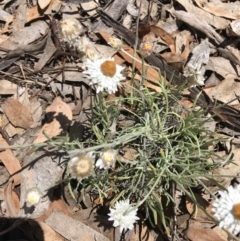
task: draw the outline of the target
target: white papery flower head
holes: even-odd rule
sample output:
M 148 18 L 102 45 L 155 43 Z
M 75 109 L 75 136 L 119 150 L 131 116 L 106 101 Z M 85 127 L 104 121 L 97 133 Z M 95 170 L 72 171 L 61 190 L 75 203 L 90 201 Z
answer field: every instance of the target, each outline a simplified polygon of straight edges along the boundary
M 90 152 L 86 154 L 80 154 L 71 158 L 68 163 L 69 172 L 70 172 L 72 178 L 75 178 L 79 180 L 86 178 L 87 178 L 90 176 L 94 175 L 94 161 L 93 152 Z
M 129 198 L 125 200 L 117 201 L 115 204 L 113 209 L 110 208 L 110 212 L 108 215 L 111 217 L 107 220 L 112 221 L 114 221 L 113 226 L 116 227 L 120 226 L 120 232 L 121 232 L 126 229 L 132 230 L 134 226 L 135 221 L 140 219 L 137 216 L 137 207 L 133 207 L 129 202 Z
M 121 40 L 115 37 L 111 38 L 109 38 L 109 40 L 108 44 L 112 46 L 114 48 L 118 50 L 121 49 L 123 44 Z
M 90 59 L 93 60 L 97 59 L 99 57 L 95 49 L 93 41 L 92 43 L 89 38 L 84 35 L 84 36 L 78 38 L 73 45 L 77 52 L 81 52 L 85 54 L 85 57 Z
M 77 38 L 81 33 L 83 30 L 83 28 L 79 21 L 75 18 L 67 18 L 69 19 L 65 19 L 60 22 L 60 30 L 62 37 L 64 41 L 69 43 L 70 46 L 74 43 Z
M 219 193 L 221 197 L 215 200 L 214 201 L 212 205 L 213 205 L 213 209 L 212 209 L 215 214 L 214 215 L 219 222 L 219 226 L 222 228 L 228 229 L 230 232 L 236 235 L 240 232 L 240 185 L 238 185 L 236 189 L 231 186 L 228 187 L 227 191 L 219 191 Z
M 201 69 L 201 65 L 197 64 L 194 65 L 190 63 L 188 63 L 185 68 L 184 71 L 184 76 L 187 77 L 188 84 L 192 87 L 193 86 L 200 85 L 204 85 L 204 77 Z
M 100 157 L 97 161 L 95 165 L 95 166 L 100 168 L 101 169 L 107 169 L 113 166 L 114 167 L 116 161 L 117 151 L 112 149 L 108 150 L 107 150 L 103 152 L 101 152 Z
M 109 58 L 105 59 L 101 59 L 95 60 L 86 59 L 85 66 L 86 70 L 82 72 L 91 80 L 90 84 L 92 85 L 96 85 L 97 89 L 96 90 L 98 94 L 101 91 L 106 90 L 109 94 L 114 93 L 117 91 L 117 87 L 120 83 L 120 81 L 125 79 L 121 72 L 121 71 L 125 68 L 115 63 L 113 58 Z
M 40 191 L 37 187 L 33 187 L 33 188 L 27 190 L 26 195 L 26 206 L 29 207 L 30 207 L 39 203 L 41 199 L 42 195 Z
M 150 42 L 142 42 L 140 45 L 140 49 L 139 49 L 141 54 L 145 57 L 150 56 L 153 51 L 153 44 Z

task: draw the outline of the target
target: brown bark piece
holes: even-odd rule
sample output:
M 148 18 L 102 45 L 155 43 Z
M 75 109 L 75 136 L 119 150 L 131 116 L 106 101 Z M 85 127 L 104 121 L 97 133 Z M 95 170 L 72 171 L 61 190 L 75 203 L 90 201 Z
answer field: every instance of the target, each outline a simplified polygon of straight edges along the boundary
M 93 241 L 97 240 L 100 241 L 108 241 L 110 240 L 100 233 L 89 227 L 79 221 L 67 216 L 60 212 L 53 212 L 51 215 L 45 222 L 47 224 L 57 232 L 69 240 L 76 241 L 84 240 Z

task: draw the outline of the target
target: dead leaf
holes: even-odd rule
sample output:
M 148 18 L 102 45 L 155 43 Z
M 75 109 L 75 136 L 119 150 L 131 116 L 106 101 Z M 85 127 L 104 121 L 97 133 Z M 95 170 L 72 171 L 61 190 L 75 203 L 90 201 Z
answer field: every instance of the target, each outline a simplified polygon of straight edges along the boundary
M 206 67 L 206 70 L 211 70 L 222 76 L 223 78 L 230 79 L 239 79 L 238 73 L 240 73 L 240 69 L 239 66 L 233 66 L 230 62 L 230 61 L 222 57 L 210 57 L 209 61 Z
M 26 15 L 26 21 L 27 23 L 40 17 L 40 16 L 44 16 L 39 13 L 39 9 L 37 5 L 32 7 L 31 8 L 27 8 Z
M 24 56 L 26 53 L 31 54 L 37 54 L 43 51 L 44 46 L 45 47 L 47 40 L 47 38 L 44 39 L 35 44 L 23 45 L 13 50 L 9 51 L 9 52 L 6 57 L 7 59 L 14 58 L 17 56 Z
M 185 8 L 187 12 L 194 14 L 196 14 L 206 21 L 206 22 L 212 26 L 213 26 L 217 29 L 224 29 L 229 25 L 230 21 L 221 17 L 215 16 L 212 15 L 212 14 L 205 11 L 200 8 L 196 7 L 191 1 L 181 0 L 177 0 L 177 2 L 178 2 Z
M 162 56 L 166 61 L 169 64 L 178 70 L 182 70 L 185 63 L 186 62 L 190 52 L 189 47 L 189 41 L 192 41 L 191 33 L 188 31 L 183 31 L 177 35 L 176 38 L 175 43 L 176 47 L 176 51 L 172 53 L 168 52 L 161 54 L 161 58 Z M 182 51 L 183 46 L 184 46 L 184 50 Z
M 207 228 L 203 228 L 198 224 L 193 224 L 188 227 L 188 228 L 184 233 L 188 239 L 192 240 L 193 241 L 224 241 L 218 234 L 214 232 L 214 230 Z
M 83 2 L 79 5 L 81 5 L 82 9 L 88 12 L 89 16 L 92 16 L 97 13 L 95 9 L 97 8 L 98 4 L 94 1 L 89 1 L 87 2 Z
M 45 223 L 41 222 L 36 222 L 40 225 L 41 229 L 42 233 L 43 231 L 44 241 L 63 241 L 65 240 L 61 235 L 56 232 L 50 227 Z
M 2 30 L 1 29 L 1 34 L 3 34 L 9 31 L 9 29 L 8 29 L 10 24 L 11 24 L 14 18 L 13 19 L 13 15 L 9 16 L 9 17 L 6 22 Z
M 67 240 L 78 241 L 82 240 L 93 241 L 97 240 L 100 241 L 109 241 L 109 239 L 105 237 L 105 236 L 91 228 L 79 221 L 67 216 L 60 212 L 53 212 L 51 215 L 45 222 L 47 224 L 57 232 L 67 239 Z
M 55 200 L 52 202 L 52 206 L 55 211 L 57 211 L 61 212 L 66 215 L 70 217 L 72 216 L 70 212 L 69 212 L 67 208 L 67 204 L 61 199 L 57 199 L 59 200 Z
M 0 47 L 6 50 L 13 50 L 23 45 L 27 45 L 33 42 L 41 37 L 47 32 L 49 27 L 48 26 L 46 22 L 42 21 L 35 21 L 37 22 L 33 22 L 30 26 L 28 26 L 17 32 L 16 32 L 10 36 L 7 40 L 2 43 Z
M 219 44 L 225 41 L 225 40 L 221 35 L 216 32 L 214 28 L 203 19 L 199 16 L 196 14 L 188 13 L 184 11 L 176 11 L 172 8 L 171 10 L 168 10 L 180 20 L 186 23 L 205 34 L 209 38 L 214 40 L 217 44 Z M 235 48 L 230 46 L 226 46 L 225 48 L 218 48 L 221 49 L 222 54 L 225 54 L 225 57 L 228 58 L 236 64 L 240 63 L 239 59 L 240 55 L 239 51 Z
M 240 65 L 239 57 L 240 59 L 240 54 L 239 50 L 234 47 L 230 46 L 228 46 L 224 48 L 219 47 L 218 50 L 221 54 L 221 56 L 229 60 L 235 64 L 238 65 Z
M 159 27 L 155 26 L 151 25 L 153 26 L 150 26 L 151 31 L 156 34 L 156 35 L 160 37 L 166 42 L 170 49 L 172 53 L 175 53 L 176 52 L 175 45 L 175 41 L 171 34 L 167 33 L 165 30 Z
M 186 197 L 186 207 L 189 213 L 195 217 L 200 217 L 205 219 L 209 219 L 208 218 L 206 215 L 200 208 L 196 207 L 195 203 L 193 203 L 191 199 L 187 196 Z M 196 200 L 198 204 L 204 208 L 206 211 L 207 209 L 207 207 L 211 205 L 199 194 L 198 193 L 194 193 L 195 200 Z
M 142 241 L 153 241 L 157 239 L 154 236 L 154 234 L 151 229 L 142 222 L 141 225 L 135 225 L 135 227 L 134 229 L 129 231 L 126 235 L 125 240 L 137 241 L 141 240 Z
M 240 19 L 238 19 L 236 20 L 231 22 L 230 27 L 230 28 L 226 29 L 231 32 L 230 36 L 239 36 L 240 34 Z
M 223 187 L 227 188 L 229 185 L 231 179 L 238 176 L 240 173 L 240 148 L 233 148 L 232 153 L 233 153 L 232 162 L 229 163 L 223 167 L 218 168 L 213 171 L 213 176 L 217 175 L 214 177 Z M 223 152 L 222 156 L 227 154 L 224 152 Z M 230 178 L 227 178 L 228 177 Z
M 229 240 L 228 237 L 227 231 L 226 233 L 223 229 L 216 225 L 212 230 L 219 235 L 222 239 L 226 241 L 227 240 Z
M 39 13 L 39 8 L 37 5 L 31 8 L 27 8 L 26 11 L 26 23 L 28 23 L 32 21 L 33 20 L 37 19 L 42 16 L 42 17 L 44 16 L 40 14 L 42 13 Z M 13 21 L 13 15 L 10 15 L 6 20 L 6 22 L 3 29 L 1 31 L 2 35 L 3 34 L 9 31 L 9 26 Z
M 5 150 L 0 152 L 0 159 L 1 161 L 4 165 L 8 171 L 10 175 L 11 175 L 21 170 L 21 166 L 19 160 L 16 158 L 11 150 L 12 149 L 5 149 Z M 18 173 L 13 176 L 14 182 L 15 185 L 19 185 L 21 181 L 21 178 L 20 173 Z M 0 140 L 0 146 L 8 146 L 7 142 L 1 137 Z
M 219 100 L 225 103 L 231 102 L 230 105 L 238 104 L 239 102 L 237 98 L 236 100 L 236 94 L 240 93 L 240 84 L 238 81 L 234 81 L 234 79 L 232 78 L 227 78 L 223 80 L 210 91 L 209 94 L 211 96 L 215 99 Z M 232 101 L 233 100 L 235 101 Z
M 141 74 L 145 74 L 147 80 L 152 81 L 150 82 L 156 83 L 158 84 L 160 79 L 161 80 L 164 81 L 164 77 L 160 75 L 160 73 L 155 69 L 151 67 L 144 67 L 144 69 L 142 69 L 142 61 L 140 57 L 136 54 L 136 56 L 135 56 L 138 61 L 135 61 L 135 65 L 137 69 L 138 69 Z M 133 63 L 133 59 L 129 56 L 134 56 L 134 51 L 133 49 L 129 47 L 125 47 L 124 49 L 128 54 L 122 51 L 119 52 L 124 59 L 129 63 L 131 64 Z M 169 85 L 167 81 L 165 79 L 165 84 L 168 85 Z
M 5 114 L 9 120 L 14 126 L 19 127 L 26 129 L 32 125 L 33 123 L 33 119 L 30 111 L 27 107 L 23 105 L 16 99 L 12 98 L 8 98 L 4 103 L 2 106 L 3 109 Z
M 146 15 L 147 17 L 149 6 L 149 2 L 146 0 L 137 0 L 136 3 L 136 4 L 139 9 L 140 5 L 141 3 L 141 9 L 138 10 L 140 10 L 140 18 L 141 20 L 145 19 Z
M 45 213 L 41 216 L 35 219 L 36 220 L 40 222 L 44 222 L 49 216 L 50 218 L 50 216 L 53 211 L 57 211 L 61 212 L 66 215 L 70 217 L 72 217 L 71 213 L 68 211 L 66 203 L 61 199 L 57 199 L 59 200 L 53 200 L 50 204 L 48 208 Z
M 19 31 L 24 28 L 26 21 L 26 13 L 27 5 L 25 1 L 26 0 L 20 0 L 19 3 L 17 10 L 14 15 L 14 18 L 12 24 L 12 32 L 14 33 L 18 31 Z
M 50 3 L 47 8 L 44 12 L 46 15 L 51 15 L 53 11 L 54 12 L 59 12 L 59 11 L 61 7 L 62 1 L 60 0 L 51 0 Z
M 10 14 L 6 11 L 2 9 L 0 9 L 0 21 L 2 21 L 6 22 L 11 15 L 12 14 Z
M 240 18 L 240 14 L 232 12 L 231 10 L 225 9 L 220 6 L 219 7 L 215 1 L 214 4 L 209 2 L 205 0 L 195 0 L 195 1 L 199 7 L 210 13 L 211 13 L 216 16 L 219 16 L 224 17 L 230 19 L 238 19 Z
M 42 112 L 43 112 L 41 103 L 40 102 L 38 99 L 39 98 L 33 98 L 30 102 L 30 110 L 32 114 L 34 122 L 32 126 L 31 124 L 31 128 L 32 128 L 36 127 L 40 125 L 40 123 L 42 116 Z
M 44 16 L 43 14 L 39 12 L 39 8 L 37 5 L 26 9 L 26 17 L 25 21 L 27 21 L 24 23 L 28 23 L 32 21 L 41 17 L 45 17 Z M 5 20 L 6 22 L 2 30 L 1 31 L 2 35 L 3 34 L 9 31 L 9 29 L 8 29 L 10 24 L 12 23 L 14 19 L 13 15 L 9 15 L 7 19 Z M 2 14 L 0 11 L 0 15 Z M 0 42 L 1 44 L 1 40 Z
M 18 127 L 14 127 L 8 120 L 8 122 L 5 127 L 5 129 L 4 129 L 7 134 L 8 134 L 9 138 L 14 137 L 16 135 L 20 135 L 24 133 L 25 129 Z M 6 119 L 8 118 L 6 117 L 4 118 L 3 116 L 3 120 Z
M 0 81 L 0 87 L 1 85 L 0 91 L 0 95 L 12 95 L 16 94 L 17 90 L 17 85 L 7 80 L 3 79 L 1 80 Z
M 13 191 L 14 186 L 14 182 L 12 178 L 12 181 L 11 181 L 5 186 L 4 191 L 4 200 L 6 205 L 7 213 L 9 217 L 17 217 L 18 214 L 20 209 L 20 203 L 18 195 Z
M 162 90 L 160 86 L 159 85 L 153 84 L 152 83 L 148 81 L 144 81 L 144 86 L 145 86 L 160 93 L 161 91 L 162 93 Z M 122 84 L 123 88 L 124 86 L 124 91 L 127 93 L 131 93 L 132 91 L 131 85 L 131 81 L 127 81 Z M 142 78 L 139 74 L 135 74 L 134 79 L 135 81 L 136 79 L 136 84 L 139 83 L 142 79 Z M 128 75 L 131 79 L 132 68 L 129 67 L 129 73 Z
M 114 56 L 117 51 L 113 48 L 112 47 L 100 44 L 94 44 L 93 48 L 94 47 L 96 50 L 98 54 L 99 52 L 101 57 L 102 55 L 102 58 L 108 58 Z M 118 64 L 120 64 L 119 62 Z
M 52 56 L 56 50 L 56 49 L 51 38 L 51 36 L 50 34 L 46 40 L 47 41 L 46 46 L 44 49 L 44 50 L 38 62 L 35 66 L 34 71 L 38 72 L 39 71 L 43 68 Z M 45 44 L 44 45 L 45 47 Z
M 167 63 L 175 68 L 175 69 L 180 70 L 182 69 L 185 63 L 186 59 L 185 56 L 183 59 L 181 54 L 176 54 L 168 52 L 167 53 L 161 54 L 161 57 L 165 60 L 166 60 Z
M 51 0 L 38 0 L 38 4 L 41 9 L 43 10 L 44 9 L 50 4 Z
M 40 143 L 46 141 L 47 139 L 43 132 L 51 138 L 52 137 L 59 135 L 62 131 L 66 131 L 69 127 L 72 119 L 72 112 L 69 106 L 58 97 L 56 97 L 52 104 L 46 109 L 46 115 L 49 119 L 49 123 L 44 124 L 34 143 Z
M 5 114 L 3 114 L 1 118 L 2 124 L 2 128 L 3 126 L 4 130 L 7 134 L 9 138 L 10 138 L 17 134 L 22 134 L 25 130 L 25 129 L 18 127 L 14 127 L 9 121 Z
M 215 31 L 215 29 L 200 16 L 197 14 L 195 14 L 183 11 L 175 11 L 173 8 L 169 10 L 172 14 L 176 16 L 177 19 L 182 21 L 188 24 L 194 28 L 202 32 L 207 36 L 215 41 L 219 44 L 223 42 L 224 39 Z

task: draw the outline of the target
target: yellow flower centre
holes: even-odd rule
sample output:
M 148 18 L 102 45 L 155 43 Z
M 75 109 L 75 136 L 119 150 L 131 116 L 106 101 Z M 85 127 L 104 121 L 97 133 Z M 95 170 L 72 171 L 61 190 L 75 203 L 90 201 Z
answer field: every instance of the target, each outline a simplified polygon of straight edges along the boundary
M 116 48 L 121 48 L 122 44 L 122 41 L 120 39 L 114 38 L 110 38 L 108 43 L 113 47 Z
M 232 214 L 233 214 L 235 218 L 240 219 L 240 203 L 236 204 L 235 204 L 232 209 Z
M 103 158 L 104 162 L 112 162 L 114 158 L 112 154 L 105 154 Z
M 115 45 L 117 44 L 117 42 L 115 38 L 111 38 L 110 40 L 110 44 Z
M 36 200 L 36 196 L 32 195 L 33 196 L 29 196 L 28 201 L 30 203 L 35 203 L 37 199 Z
M 103 62 L 100 67 L 101 69 L 101 73 L 102 71 L 103 75 L 110 77 L 113 77 L 115 75 L 116 71 L 116 63 L 115 65 L 114 61 L 110 61 L 108 60 L 104 62 Z
M 151 52 L 152 49 L 152 45 L 149 43 L 145 43 L 144 47 L 146 50 L 150 50 Z

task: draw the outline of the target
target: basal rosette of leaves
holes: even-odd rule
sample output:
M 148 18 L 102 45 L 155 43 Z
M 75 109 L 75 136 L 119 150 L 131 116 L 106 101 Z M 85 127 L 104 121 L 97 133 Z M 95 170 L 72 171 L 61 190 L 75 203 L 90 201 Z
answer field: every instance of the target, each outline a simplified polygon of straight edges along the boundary
M 153 92 L 144 87 L 136 88 L 132 88 L 132 93 L 109 100 L 107 100 L 103 93 L 99 93 L 95 104 L 92 111 L 91 121 L 92 137 L 87 139 L 84 143 L 78 143 L 87 150 L 91 149 L 98 156 L 100 152 L 110 148 L 118 151 L 117 159 L 114 167 L 105 169 L 95 168 L 95 174 L 85 179 L 80 181 L 79 190 L 82 194 L 87 190 L 94 198 L 98 198 L 102 203 L 106 200 L 116 200 L 129 198 L 139 205 L 154 226 L 157 222 L 156 215 L 159 214 L 165 225 L 164 210 L 162 199 L 164 197 L 168 204 L 172 199 L 170 190 L 173 183 L 184 193 L 192 187 L 202 185 L 201 178 L 206 178 L 211 177 L 211 170 L 218 167 L 219 164 L 213 162 L 211 157 L 216 153 L 208 147 L 216 144 L 218 140 L 214 139 L 212 133 L 204 128 L 204 124 L 210 120 L 201 118 L 204 116 L 204 110 L 190 110 L 186 111 L 185 117 L 182 117 L 183 108 L 179 102 L 180 96 L 180 89 L 170 88 L 160 85 L 163 91 L 161 93 Z M 123 152 L 127 150 L 135 150 L 133 157 L 131 160 L 125 158 Z

